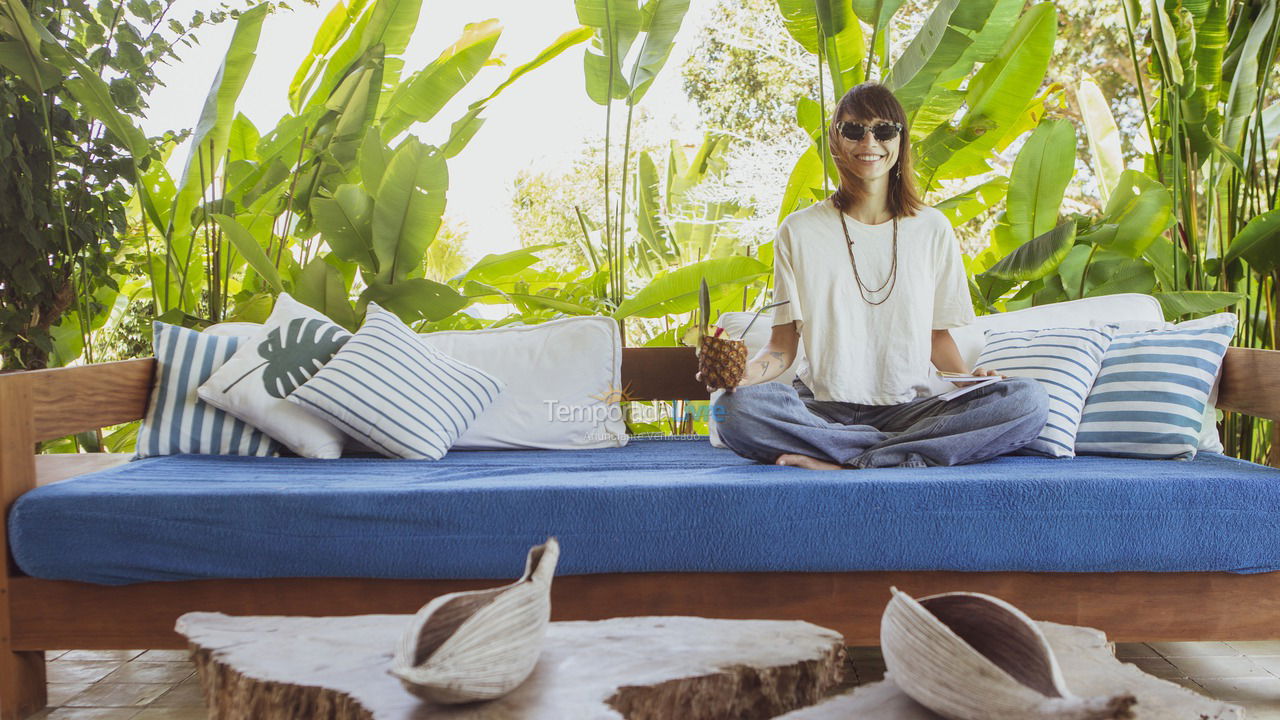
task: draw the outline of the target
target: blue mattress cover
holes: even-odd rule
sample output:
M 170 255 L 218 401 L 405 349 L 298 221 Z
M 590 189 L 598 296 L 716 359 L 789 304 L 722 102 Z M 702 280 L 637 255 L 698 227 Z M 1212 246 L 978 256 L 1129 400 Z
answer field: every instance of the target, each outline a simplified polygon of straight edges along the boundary
M 11 549 L 21 570 L 34 577 L 108 584 L 212 578 L 311 577 L 422 578 L 512 578 L 521 573 L 527 548 L 554 534 L 563 546 L 558 574 L 664 571 L 849 571 L 860 570 L 1262 572 L 1280 569 L 1280 470 L 1205 452 L 1188 462 L 1084 457 L 1063 460 L 1018 456 L 958 467 L 817 471 L 753 463 L 702 441 L 633 440 L 623 448 L 569 451 L 526 450 L 453 451 L 437 462 L 364 457 L 329 460 L 190 455 L 150 458 L 38 488 L 19 497 L 9 516 Z

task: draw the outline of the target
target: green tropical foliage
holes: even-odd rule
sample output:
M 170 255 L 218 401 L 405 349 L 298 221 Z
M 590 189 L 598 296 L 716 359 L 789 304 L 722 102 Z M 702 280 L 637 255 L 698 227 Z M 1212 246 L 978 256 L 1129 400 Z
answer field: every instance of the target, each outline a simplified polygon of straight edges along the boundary
M 683 69 L 687 93 L 710 123 L 700 144 L 639 143 L 634 132 L 645 97 L 668 63 L 689 9 L 689 0 L 573 0 L 579 22 L 451 117 L 451 101 L 499 62 L 502 28 L 496 18 L 473 23 L 429 64 L 408 68 L 405 53 L 424 13 L 421 0 L 335 2 L 293 75 L 286 114 L 270 128 L 258 128 L 237 108 L 259 55 L 269 4 L 220 9 L 156 33 L 171 1 L 91 6 L 77 0 L 56 0 L 35 13 L 19 0 L 0 0 L 0 102 L 8 109 L 0 155 L 6 162 L 0 229 L 20 241 L 0 258 L 0 362 L 10 368 L 95 359 L 96 338 L 116 334 L 138 310 L 188 325 L 266 318 L 275 296 L 286 291 L 352 330 L 375 301 L 425 331 L 539 322 L 567 315 L 610 315 L 622 324 L 627 344 L 678 345 L 694 325 L 701 284 L 706 281 L 709 314 L 764 306 L 773 250 L 761 226 L 826 197 L 838 181 L 826 142 L 833 104 L 849 87 L 872 78 L 889 86 L 907 109 L 917 184 L 971 245 L 966 262 L 974 308 L 985 313 L 1118 292 L 1151 293 L 1171 320 L 1231 309 L 1242 315 L 1239 345 L 1276 348 L 1280 237 L 1276 141 L 1280 131 L 1276 62 L 1280 48 L 1278 0 L 1125 0 L 1100 10 L 1125 22 L 1094 44 L 1110 53 L 1105 66 L 1083 64 L 1083 50 L 1071 43 L 1055 52 L 1061 28 L 1080 22 L 1081 3 L 1013 0 L 940 0 L 925 8 L 898 0 L 720 0 L 750 12 L 713 14 L 713 27 Z M 515 205 L 535 226 L 523 248 L 466 262 L 447 254 L 450 161 L 483 129 L 486 106 L 510 85 L 580 44 L 585 95 L 602 108 L 603 140 L 568 177 L 526 177 Z M 173 58 L 201 25 L 236 23 L 222 65 L 190 130 L 149 139 L 136 128 L 159 61 Z M 724 190 L 745 148 L 785 133 L 791 143 L 780 192 L 765 202 Z M 1259 460 L 1274 444 L 1271 424 L 1245 418 L 1225 418 L 1228 451 Z M 632 423 L 632 430 L 705 430 L 678 402 L 667 426 Z M 452 124 L 436 146 L 413 136 L 415 126 L 444 114 Z M 754 55 L 740 41 L 752 17 L 772 33 Z M 80 440 L 89 448 L 128 441 L 128 429 Z M 505 306 L 508 315 L 490 322 L 467 311 L 477 305 Z
M 146 111 L 146 96 L 157 86 L 156 65 L 172 60 L 207 27 L 238 18 L 239 10 L 222 4 L 180 20 L 173 11 L 174 1 L 93 4 L 80 0 L 47 0 L 36 4 L 7 0 L 0 2 L 0 104 L 5 108 L 0 124 L 0 159 L 7 170 L 0 175 L 0 235 L 6 239 L 0 267 L 0 367 L 36 368 L 68 362 L 83 354 L 92 362 L 94 347 L 87 337 L 102 328 L 122 294 L 135 290 L 118 258 L 128 231 L 126 210 L 137 165 L 148 162 L 152 143 L 131 125 Z M 262 5 L 259 14 L 273 10 L 275 3 Z

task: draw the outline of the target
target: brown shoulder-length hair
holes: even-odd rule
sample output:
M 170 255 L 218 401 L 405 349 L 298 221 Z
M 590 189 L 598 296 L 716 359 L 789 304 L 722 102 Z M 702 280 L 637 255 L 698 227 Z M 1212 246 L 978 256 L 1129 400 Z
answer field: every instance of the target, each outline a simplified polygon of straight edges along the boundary
M 890 171 L 887 207 L 893 217 L 912 216 L 925 206 L 918 193 L 912 168 L 909 129 L 904 109 L 898 100 L 886 86 L 875 82 L 864 82 L 849 89 L 836 106 L 828 130 L 831 153 L 841 180 L 840 186 L 832 196 L 833 205 L 844 212 L 861 200 L 864 194 L 861 182 L 853 173 L 844 154 L 834 150 L 843 142 L 836 123 L 845 118 L 868 121 L 876 117 L 901 123 L 903 130 L 899 136 L 900 143 L 898 156 L 894 168 Z

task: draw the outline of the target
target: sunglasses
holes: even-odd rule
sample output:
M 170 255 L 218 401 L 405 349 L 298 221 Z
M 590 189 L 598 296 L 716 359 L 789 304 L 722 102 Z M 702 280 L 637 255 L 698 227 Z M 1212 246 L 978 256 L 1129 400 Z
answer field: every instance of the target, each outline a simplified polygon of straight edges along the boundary
M 870 128 L 859 123 L 842 121 L 836 124 L 836 128 L 843 137 L 851 141 L 861 141 L 869 129 L 873 136 L 877 141 L 885 142 L 897 137 L 903 128 L 902 124 L 897 122 L 881 122 Z

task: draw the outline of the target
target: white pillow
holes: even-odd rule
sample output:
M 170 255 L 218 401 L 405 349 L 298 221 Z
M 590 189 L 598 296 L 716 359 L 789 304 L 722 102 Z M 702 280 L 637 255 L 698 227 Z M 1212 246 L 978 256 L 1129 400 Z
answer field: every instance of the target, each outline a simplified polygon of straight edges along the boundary
M 717 321 L 717 327 L 722 327 L 726 331 L 720 336 L 735 339 L 744 339 L 747 345 L 748 358 L 754 357 L 768 342 L 772 334 L 772 312 L 762 312 L 753 324 L 752 319 L 757 313 L 750 311 L 735 311 L 721 314 Z M 727 448 L 719 438 L 717 417 L 714 410 L 716 401 L 724 394 L 724 390 L 715 390 L 710 396 L 708 420 L 710 444 L 718 448 Z M 797 350 L 797 356 L 793 364 L 773 381 L 790 386 L 803 364 L 803 346 L 801 343 Z
M 352 335 L 319 312 L 282 293 L 267 321 L 251 339 L 242 343 L 233 357 L 198 388 L 202 400 L 235 416 L 263 431 L 302 457 L 333 459 L 341 456 L 345 440 L 344 434 L 328 422 L 287 401 L 286 397 L 319 370 Z
M 1076 436 L 1084 405 L 1099 370 L 1102 358 L 1111 342 L 1116 329 L 1115 324 L 1096 328 L 1064 327 L 1024 330 L 986 331 L 987 344 L 977 361 L 978 365 L 1012 377 L 1030 377 L 1041 383 L 1048 395 L 1049 419 L 1040 434 L 1023 450 L 1055 457 L 1073 457 Z
M 622 343 L 616 320 L 602 316 L 559 318 L 535 325 L 509 325 L 497 328 L 459 331 L 440 331 L 418 335 L 426 345 L 502 380 L 506 387 L 492 406 L 460 436 L 453 447 L 461 449 L 580 449 L 622 447 L 628 440 L 620 402 L 624 389 L 621 376 Z
M 419 341 L 419 337 L 395 315 L 370 302 L 364 324 L 314 376 L 288 396 L 288 401 L 315 413 L 374 450 L 388 457 L 437 460 L 443 457 L 459 437 L 502 394 L 502 382 Z

